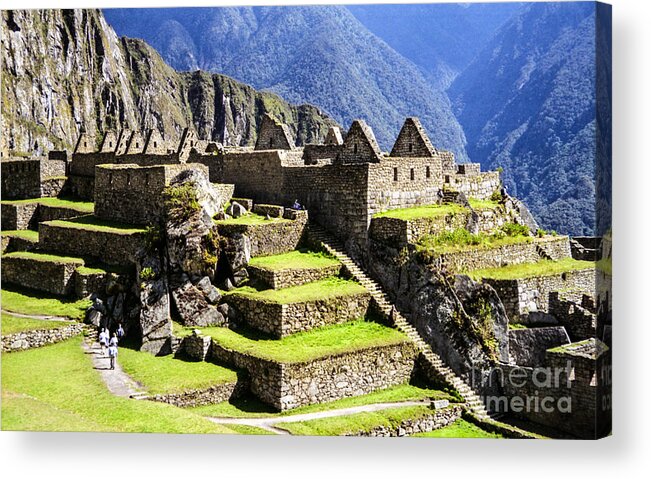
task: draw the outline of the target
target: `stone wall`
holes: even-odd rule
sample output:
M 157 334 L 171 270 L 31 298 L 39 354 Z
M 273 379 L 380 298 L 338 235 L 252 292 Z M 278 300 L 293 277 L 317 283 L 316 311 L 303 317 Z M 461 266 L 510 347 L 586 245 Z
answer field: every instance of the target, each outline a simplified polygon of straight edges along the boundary
M 406 419 L 396 426 L 378 426 L 368 431 L 363 431 L 347 434 L 347 436 L 376 437 L 400 437 L 411 436 L 415 434 L 428 432 L 442 428 L 452 424 L 460 418 L 464 409 L 462 405 L 452 405 L 442 409 L 431 412 L 433 413 L 412 419 Z
M 564 326 L 567 331 L 570 338 L 574 341 L 579 341 L 591 338 L 597 337 L 597 315 L 581 305 L 566 298 L 565 295 L 558 292 L 552 292 L 549 296 L 549 313 L 555 317 L 560 325 Z
M 36 213 L 39 206 L 37 203 L 2 203 L 0 207 L 1 211 L 1 215 L 2 229 L 6 231 L 17 230 L 23 230 L 33 228 L 35 228 L 38 222 L 38 217 Z
M 55 225 L 49 222 L 39 223 L 39 245 L 46 250 L 72 256 L 88 258 L 95 258 L 107 264 L 123 266 L 134 265 L 137 251 L 143 244 L 145 234 L 141 232 L 127 233 L 118 233 L 77 228 L 71 222 L 71 227 Z
M 56 295 L 65 296 L 71 293 L 74 287 L 73 275 L 77 267 L 81 266 L 82 263 L 69 263 L 49 261 L 42 261 L 30 258 L 15 257 L 10 255 L 3 257 L 1 271 L 2 277 L 2 281 L 28 288 L 46 292 Z
M 163 212 L 163 193 L 165 188 L 175 176 L 185 170 L 194 169 L 201 170 L 208 178 L 208 169 L 205 165 L 195 164 L 162 165 L 154 166 L 139 166 L 132 164 L 123 165 L 104 165 L 96 167 L 95 182 L 95 214 L 98 218 L 132 224 L 147 225 L 160 218 Z
M 239 318 L 249 326 L 253 328 L 266 333 L 277 339 L 296 333 L 324 326 L 338 324 L 358 319 L 366 315 L 370 301 L 370 295 L 366 293 L 331 298 L 306 302 L 285 304 L 256 300 L 245 294 L 234 293 L 228 296 L 227 302 L 236 309 Z
M 72 323 L 69 325 L 51 329 L 35 330 L 16 333 L 2 336 L 2 352 L 12 352 L 45 346 L 45 345 L 52 344 L 65 340 L 82 333 L 83 329 L 83 325 L 79 323 Z
M 66 177 L 66 161 L 60 160 L 51 159 L 47 158 L 40 161 L 40 172 L 42 180 L 47 180 L 48 178 L 59 177 Z
M 329 277 L 339 275 L 342 267 L 340 263 L 329 267 L 321 268 L 290 269 L 280 270 L 273 270 L 251 266 L 247 266 L 250 277 L 264 284 L 273 289 L 280 289 L 304 284 L 320 280 Z
M 0 162 L 1 170 L 0 172 L 2 187 L 1 191 L 3 200 L 35 198 L 41 196 L 41 171 L 39 159 L 22 159 L 18 160 L 4 160 Z
M 95 181 L 94 177 L 80 176 L 69 176 L 67 182 L 67 187 L 68 191 L 72 196 L 80 198 L 87 201 L 94 201 L 94 185 Z
M 506 310 L 510 322 L 519 322 L 522 316 L 526 316 L 529 312 L 538 311 L 549 312 L 549 294 L 555 291 L 573 290 L 590 291 L 595 291 L 595 268 L 589 268 L 580 270 L 570 271 L 565 273 L 526 278 L 507 280 L 501 280 L 485 278 L 482 281 L 492 286 L 497 292 Z
M 1 248 L 2 254 L 18 251 L 29 251 L 34 249 L 38 246 L 38 242 L 31 239 L 14 236 L 3 235 L 1 237 Z
M 450 179 L 449 187 L 464 193 L 467 197 L 471 197 L 479 199 L 489 199 L 494 192 L 500 187 L 501 183 L 499 172 L 483 172 L 485 173 L 467 175 L 461 174 L 454 175 Z
M 284 364 L 258 358 L 234 351 L 230 351 L 213 342 L 211 350 L 212 358 L 248 371 L 251 379 L 251 391 L 261 400 L 280 410 L 286 410 L 309 404 L 328 402 L 343 398 L 367 394 L 376 390 L 407 382 L 411 377 L 414 367 L 416 351 L 411 343 L 372 348 L 321 358 L 307 362 Z
M 153 401 L 165 403 L 184 408 L 189 408 L 218 403 L 231 400 L 240 396 L 249 389 L 246 381 L 238 381 L 231 383 L 218 384 L 205 389 L 199 389 L 184 391 L 179 393 L 161 394 L 150 396 L 147 398 Z
M 553 326 L 551 327 L 545 327 L 509 330 L 509 353 L 517 365 L 528 366 L 539 366 L 544 362 L 546 353 L 548 349 L 571 343 L 565 328 L 561 326 Z

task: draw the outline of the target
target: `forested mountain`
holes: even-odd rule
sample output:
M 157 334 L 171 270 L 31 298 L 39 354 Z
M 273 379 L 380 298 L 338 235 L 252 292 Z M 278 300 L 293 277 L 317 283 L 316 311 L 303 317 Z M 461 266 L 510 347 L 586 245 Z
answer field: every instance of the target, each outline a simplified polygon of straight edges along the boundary
M 419 69 L 363 26 L 346 8 L 337 6 L 307 6 L 303 7 L 262 7 L 105 10 L 107 18 L 120 34 L 144 39 L 153 45 L 171 65 L 180 70 L 202 69 L 226 74 L 260 89 L 270 90 L 293 102 L 308 102 L 317 105 L 346 127 L 356 118 L 364 119 L 372 126 L 382 149 L 389 149 L 406 116 L 419 116 L 436 146 L 454 151 L 462 162 L 467 159 L 463 132 L 452 112 L 448 97 L 439 89 L 432 88 Z
M 310 105 L 292 106 L 274 94 L 256 92 L 253 88 L 221 75 L 198 72 L 179 74 L 164 62 L 156 51 L 142 41 L 118 37 L 105 21 L 101 12 L 96 10 L 18 10 L 3 11 L 0 26 L 2 30 L 2 142 L 13 155 L 40 154 L 54 148 L 72 148 L 81 128 L 92 134 L 111 128 L 127 127 L 132 129 L 157 128 L 169 139 L 177 139 L 183 127 L 193 125 L 201 136 L 234 145 L 247 145 L 255 142 L 259 122 L 265 112 L 270 111 L 288 123 L 302 143 L 324 137 L 332 120 Z
M 456 115 L 467 133 L 469 156 L 489 168 L 504 167 L 504 180 L 510 193 L 524 200 L 545 228 L 576 234 L 591 234 L 595 226 L 595 176 L 596 94 L 595 3 L 562 3 L 532 3 L 506 24 L 451 86 L 449 93 L 454 102 Z

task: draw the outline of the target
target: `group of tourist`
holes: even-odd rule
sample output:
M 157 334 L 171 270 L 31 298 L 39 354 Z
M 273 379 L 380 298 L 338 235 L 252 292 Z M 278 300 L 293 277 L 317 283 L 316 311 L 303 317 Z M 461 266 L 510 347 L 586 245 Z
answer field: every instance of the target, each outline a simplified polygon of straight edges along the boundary
M 107 328 L 101 328 L 98 337 L 99 342 L 103 356 L 106 356 L 107 352 L 110 360 L 110 369 L 115 370 L 115 363 L 118 353 L 118 343 L 124 335 L 124 330 L 120 323 L 115 331 L 111 336 Z

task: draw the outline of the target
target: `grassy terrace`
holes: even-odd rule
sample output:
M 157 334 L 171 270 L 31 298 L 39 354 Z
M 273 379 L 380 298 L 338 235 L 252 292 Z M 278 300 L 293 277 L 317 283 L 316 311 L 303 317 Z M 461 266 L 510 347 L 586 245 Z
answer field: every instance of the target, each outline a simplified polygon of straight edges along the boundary
M 467 209 L 460 205 L 451 203 L 439 205 L 426 205 L 395 209 L 375 214 L 373 218 L 380 218 L 385 217 L 398 219 L 406 221 L 410 221 L 427 218 L 439 218 L 447 215 L 463 213 L 467 212 Z M 480 200 L 472 198 L 468 200 L 472 208 L 479 211 L 493 210 L 500 207 L 499 203 L 488 200 Z
M 44 198 L 39 198 L 20 200 L 1 201 L 1 204 L 15 205 L 36 203 L 48 206 L 73 209 L 83 213 L 92 213 L 94 210 L 94 203 L 71 198 L 66 198 L 46 197 Z
M 256 357 L 284 363 L 296 363 L 309 361 L 324 357 L 371 347 L 394 345 L 407 341 L 407 337 L 402 333 L 396 330 L 373 322 L 360 320 L 342 324 L 318 328 L 311 331 L 297 333 L 279 340 L 267 339 L 252 332 L 241 333 L 222 327 L 205 328 L 201 330 L 203 334 L 211 336 L 216 343 L 227 349 L 233 350 Z
M 122 223 L 102 220 L 91 215 L 65 220 L 55 220 L 44 223 L 46 224 L 61 227 L 85 230 L 90 231 L 95 231 L 120 234 L 127 234 L 141 233 L 145 231 L 145 229 Z
M 339 261 L 324 253 L 316 252 L 311 252 L 295 250 L 288 253 L 269 256 L 257 257 L 251 259 L 249 265 L 256 267 L 274 271 L 325 268 L 338 265 Z
M 81 338 L 77 337 L 60 343 L 26 351 L 2 355 L 2 430 L 149 432 L 156 433 L 234 433 L 232 429 L 212 423 L 196 414 L 170 405 L 148 401 L 137 401 L 112 395 L 93 368 L 90 356 L 81 348 Z
M 176 393 L 196 389 L 205 389 L 218 384 L 231 383 L 237 381 L 237 375 L 235 371 L 221 366 L 206 362 L 192 362 L 176 359 L 172 356 L 156 357 L 146 352 L 137 351 L 125 348 L 121 348 L 118 359 L 119 363 L 127 373 L 144 386 L 150 394 L 165 394 Z
M 245 418 L 266 417 L 278 417 L 332 410 L 341 409 L 377 403 L 432 399 L 436 400 L 445 399 L 454 402 L 455 398 L 442 391 L 409 384 L 402 384 L 363 395 L 341 399 L 332 402 L 308 405 L 282 412 L 277 412 L 269 406 L 252 397 L 245 397 L 236 399 L 231 402 L 225 402 L 193 408 L 192 411 L 208 417 L 241 417 Z
M 287 304 L 323 300 L 334 297 L 358 294 L 362 294 L 366 292 L 365 288 L 358 283 L 334 277 L 325 279 L 291 287 L 274 290 L 274 289 L 259 290 L 246 286 L 227 293 L 227 295 L 239 295 L 248 297 L 260 301 Z
M 19 317 L 3 312 L 1 315 L 1 329 L 2 335 L 8 335 L 26 331 L 30 331 L 50 329 L 54 329 L 68 325 L 71 323 L 64 321 L 50 321 Z
M 501 434 L 493 433 L 485 431 L 474 424 L 463 419 L 459 419 L 451 425 L 430 432 L 415 434 L 414 437 L 452 438 L 505 438 Z
M 23 239 L 34 242 L 38 242 L 38 232 L 31 230 L 12 230 L 10 231 L 4 231 L 0 232 L 0 235 L 4 237 L 13 237 Z
M 86 309 L 91 305 L 91 301 L 87 299 L 77 300 L 71 300 L 53 296 L 44 293 L 13 287 L 9 288 L 5 286 L 2 290 L 1 301 L 1 306 L 3 310 L 16 313 L 32 315 L 60 316 L 80 320 L 84 318 Z
M 420 252 L 432 255 L 459 252 L 471 250 L 485 250 L 498 248 L 503 246 L 515 244 L 530 243 L 541 240 L 524 234 L 514 234 L 510 235 L 501 230 L 499 230 L 491 234 L 486 233 L 472 234 L 464 228 L 460 228 L 453 231 L 444 233 L 439 235 L 425 235 L 419 239 L 417 247 Z
M 595 267 L 595 262 L 576 260 L 572 258 L 564 258 L 558 261 L 548 260 L 542 260 L 535 263 L 526 263 L 504 266 L 504 267 L 475 270 L 465 273 L 473 279 L 478 280 L 482 278 L 487 278 L 501 280 L 523 279 L 540 276 L 546 276 Z
M 280 218 L 273 218 L 267 219 L 263 216 L 253 213 L 248 213 L 248 214 L 241 216 L 238 218 L 232 218 L 224 220 L 215 220 L 216 225 L 243 225 L 254 226 L 271 224 L 276 223 L 290 222 L 291 220 Z
M 372 412 L 366 412 L 343 416 L 326 418 L 290 423 L 280 423 L 276 426 L 287 430 L 296 435 L 312 435 L 319 436 L 352 434 L 360 432 L 366 432 L 380 426 L 395 428 L 403 421 L 409 419 L 415 419 L 432 414 L 433 410 L 426 406 L 407 406 Z
M 84 265 L 84 260 L 80 258 L 63 256 L 43 253 L 29 252 L 14 252 L 3 255 L 3 258 L 17 258 L 45 262 L 51 262 L 65 264 L 74 264 L 82 266 Z

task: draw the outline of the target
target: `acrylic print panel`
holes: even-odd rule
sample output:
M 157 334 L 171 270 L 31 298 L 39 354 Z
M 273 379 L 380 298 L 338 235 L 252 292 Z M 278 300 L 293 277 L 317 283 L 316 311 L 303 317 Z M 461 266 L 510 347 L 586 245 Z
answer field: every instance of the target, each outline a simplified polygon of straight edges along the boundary
M 610 434 L 611 296 L 611 34 L 609 5 L 589 2 L 554 2 L 70 10 L 6 10 L 2 12 L 2 387 L 2 430 L 506 438 L 598 438 Z

